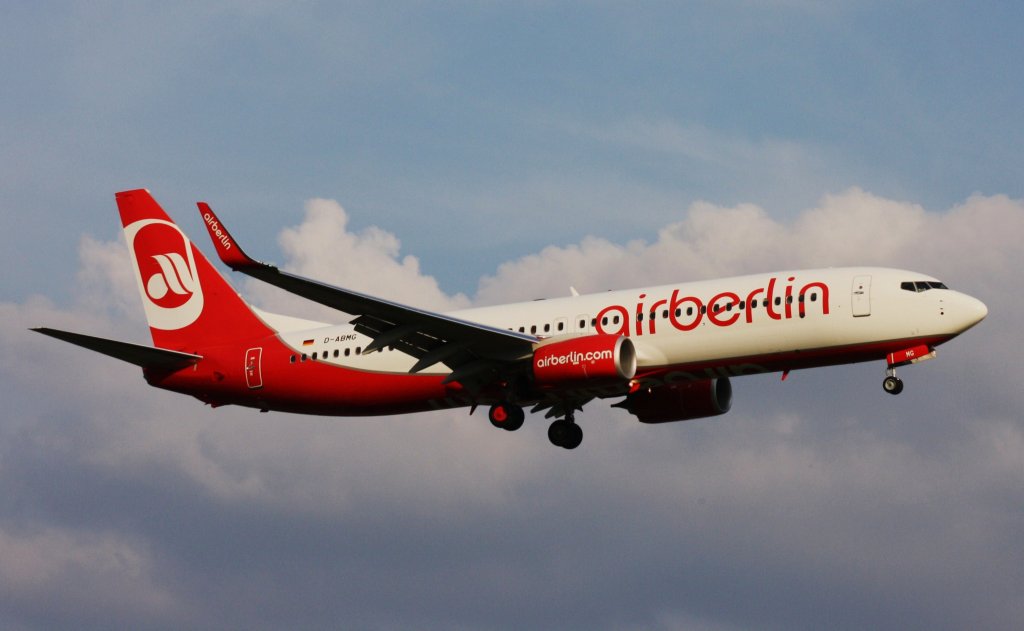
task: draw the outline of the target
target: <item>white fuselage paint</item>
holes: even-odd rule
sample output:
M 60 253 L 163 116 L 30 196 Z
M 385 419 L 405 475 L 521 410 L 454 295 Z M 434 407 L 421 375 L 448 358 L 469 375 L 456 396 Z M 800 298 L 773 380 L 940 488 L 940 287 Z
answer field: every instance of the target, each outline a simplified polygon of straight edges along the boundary
M 946 288 L 917 292 L 901 289 L 901 282 L 937 280 L 915 272 L 884 268 L 831 268 L 780 272 L 549 299 L 462 310 L 446 315 L 503 329 L 533 333 L 545 342 L 598 333 L 628 333 L 636 349 L 639 371 L 704 363 L 726 362 L 734 358 L 747 363 L 782 353 L 823 351 L 883 342 L 937 338 L 943 341 L 965 331 L 986 316 L 985 304 L 967 295 Z M 369 345 L 371 338 L 356 333 L 351 324 L 281 331 L 280 338 L 298 354 L 317 355 L 317 360 L 365 371 L 407 373 L 416 360 L 402 352 L 387 350 L 365 354 L 355 352 Z M 733 320 L 732 324 L 720 325 L 707 313 L 689 330 L 682 330 L 663 316 L 672 303 L 672 297 L 694 296 L 707 304 L 713 297 L 733 294 L 745 303 L 719 312 L 718 321 Z M 811 282 L 827 286 L 828 311 L 825 315 L 821 288 L 814 302 L 810 302 L 810 289 L 805 300 L 805 317 L 799 317 L 799 291 Z M 610 320 L 602 331 L 595 330 L 591 321 L 604 311 Z M 776 280 L 771 308 L 762 304 L 767 297 L 766 289 L 772 278 Z M 423 374 L 443 374 L 449 371 L 438 363 Z M 790 316 L 785 318 L 786 286 L 791 288 Z M 746 305 L 751 297 L 759 304 L 747 313 Z M 857 289 L 864 279 L 870 279 L 866 293 Z M 695 316 L 682 316 L 683 324 L 692 326 Z M 642 305 L 643 321 L 636 320 L 637 304 Z M 615 315 L 624 320 L 624 312 L 630 316 L 628 322 L 613 323 Z M 821 363 L 844 363 L 839 349 L 835 360 Z M 654 333 L 650 332 L 652 308 L 655 312 Z M 718 301 L 723 305 L 734 300 L 726 296 Z M 733 374 L 744 374 L 740 363 Z M 609 305 L 622 307 L 608 311 Z

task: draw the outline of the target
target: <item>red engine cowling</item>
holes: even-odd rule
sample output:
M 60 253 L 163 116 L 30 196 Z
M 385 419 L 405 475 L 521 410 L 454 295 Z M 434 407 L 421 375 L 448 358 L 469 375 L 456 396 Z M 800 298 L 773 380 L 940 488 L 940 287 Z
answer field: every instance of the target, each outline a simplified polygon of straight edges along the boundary
M 640 390 L 627 396 L 626 400 L 613 407 L 621 407 L 633 414 L 643 423 L 662 423 L 688 420 L 720 415 L 728 412 L 731 407 L 732 392 L 730 379 L 723 377 L 687 382 L 679 382 Z
M 635 375 L 637 363 L 635 349 L 631 341 L 626 336 L 602 335 L 592 335 L 544 345 L 535 350 L 533 360 L 533 373 L 537 385 L 542 388 L 552 388 L 628 381 Z

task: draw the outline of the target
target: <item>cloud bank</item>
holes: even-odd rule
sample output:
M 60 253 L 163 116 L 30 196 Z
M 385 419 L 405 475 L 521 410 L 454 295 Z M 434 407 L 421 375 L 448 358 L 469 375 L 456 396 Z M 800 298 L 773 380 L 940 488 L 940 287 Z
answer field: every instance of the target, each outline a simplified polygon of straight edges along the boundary
M 134 368 L 25 332 L 41 324 L 128 339 L 144 339 L 145 331 L 123 243 L 82 239 L 76 293 L 65 307 L 41 297 L 0 305 L 4 416 L 0 434 L 0 627 L 23 629 L 66 627 L 162 629 L 189 627 L 300 628 L 699 628 L 1010 628 L 1024 616 L 1019 594 L 1023 576 L 1024 397 L 1017 385 L 1020 237 L 1024 232 L 1024 201 L 980 194 L 942 212 L 850 188 L 782 223 L 755 205 L 694 204 L 651 240 L 620 243 L 594 237 L 508 262 L 480 281 L 475 297 L 449 296 L 402 250 L 397 236 L 378 228 L 352 233 L 342 206 L 331 200 L 308 201 L 304 222 L 281 232 L 283 268 L 423 307 L 442 309 L 565 294 L 570 285 L 589 291 L 786 268 L 877 263 L 928 272 L 988 303 L 990 316 L 982 325 L 940 349 L 939 360 L 905 370 L 908 391 L 896 399 L 881 392 L 882 365 L 863 365 L 796 373 L 783 385 L 775 375 L 737 379 L 734 411 L 719 419 L 646 428 L 600 402 L 581 414 L 587 440 L 572 454 L 547 445 L 544 420 L 531 417 L 515 435 L 493 431 L 480 412 L 452 411 L 397 418 L 325 419 L 208 408 L 190 399 L 146 387 Z M 313 317 L 296 299 L 243 282 L 243 294 L 267 309 Z

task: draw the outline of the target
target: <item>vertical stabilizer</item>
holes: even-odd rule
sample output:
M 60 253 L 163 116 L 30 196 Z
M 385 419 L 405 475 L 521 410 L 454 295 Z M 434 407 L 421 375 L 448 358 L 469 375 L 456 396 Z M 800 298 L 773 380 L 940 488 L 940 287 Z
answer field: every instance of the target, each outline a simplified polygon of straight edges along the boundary
M 158 347 L 193 353 L 201 347 L 215 346 L 245 339 L 257 339 L 273 334 L 169 217 L 146 189 L 117 192 L 116 198 L 145 312 L 154 343 Z

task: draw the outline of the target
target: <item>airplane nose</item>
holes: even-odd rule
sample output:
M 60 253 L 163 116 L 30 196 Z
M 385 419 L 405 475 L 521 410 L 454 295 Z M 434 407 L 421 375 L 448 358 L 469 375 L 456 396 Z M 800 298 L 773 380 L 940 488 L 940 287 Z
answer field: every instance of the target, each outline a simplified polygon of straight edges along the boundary
M 974 326 L 986 317 L 988 313 L 987 306 L 981 301 L 970 296 L 965 295 L 961 309 L 964 317 L 966 328 Z

